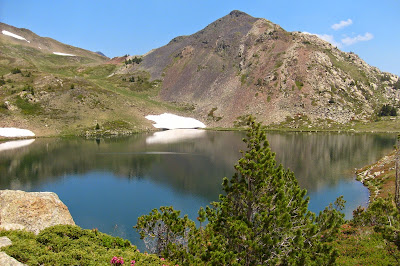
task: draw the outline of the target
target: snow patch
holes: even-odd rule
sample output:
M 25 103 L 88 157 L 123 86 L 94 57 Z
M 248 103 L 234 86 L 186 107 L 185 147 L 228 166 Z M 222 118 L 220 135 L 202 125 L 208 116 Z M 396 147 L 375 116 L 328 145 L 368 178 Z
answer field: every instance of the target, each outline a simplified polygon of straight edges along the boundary
M 0 136 L 5 137 L 32 137 L 36 135 L 31 131 L 26 129 L 12 128 L 0 128 Z
M 156 128 L 169 129 L 186 129 L 203 128 L 207 127 L 201 122 L 193 118 L 188 117 L 184 117 L 168 113 L 163 113 L 165 114 L 157 115 L 149 115 L 145 117 L 147 119 L 155 122 L 156 123 L 152 125 Z
M 146 138 L 146 144 L 167 144 L 174 143 L 186 140 L 196 139 L 204 137 L 206 135 L 206 131 L 204 130 L 192 129 L 174 129 L 172 130 L 163 131 L 155 132 L 153 135 Z
M 76 55 L 64 53 L 58 52 L 54 52 L 52 53 L 57 55 L 64 56 L 74 56 Z
M 15 38 L 21 40 L 27 41 L 29 43 L 31 42 L 29 41 L 23 37 L 18 35 L 5 30 L 2 30 L 2 34 Z
M 34 139 L 29 139 L 27 140 L 22 140 L 10 141 L 3 143 L 0 144 L 0 152 L 8 150 L 16 149 L 22 147 L 27 146 L 31 144 L 36 140 Z

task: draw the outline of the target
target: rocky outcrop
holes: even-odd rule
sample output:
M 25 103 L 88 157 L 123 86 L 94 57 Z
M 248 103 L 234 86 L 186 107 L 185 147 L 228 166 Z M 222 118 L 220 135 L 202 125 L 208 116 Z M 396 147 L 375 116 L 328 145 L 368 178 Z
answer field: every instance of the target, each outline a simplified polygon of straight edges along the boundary
M 0 229 L 8 230 L 23 229 L 33 232 L 37 234 L 42 230 L 48 227 L 59 224 L 64 224 L 75 225 L 73 219 L 66 206 L 55 193 L 49 192 L 27 192 L 16 190 L 0 190 Z

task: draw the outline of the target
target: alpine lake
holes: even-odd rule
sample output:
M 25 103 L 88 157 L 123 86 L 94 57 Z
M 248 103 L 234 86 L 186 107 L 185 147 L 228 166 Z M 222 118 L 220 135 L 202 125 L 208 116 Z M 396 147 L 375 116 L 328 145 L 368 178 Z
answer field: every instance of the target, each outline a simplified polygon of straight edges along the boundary
M 62 138 L 47 138 L 31 140 L 29 145 L 5 149 L 10 143 L 0 143 L 0 189 L 17 189 L 27 191 L 54 191 L 67 206 L 76 224 L 85 229 L 97 228 L 102 232 L 128 239 L 140 248 L 144 245 L 133 228 L 139 216 L 149 213 L 152 209 L 172 205 L 174 209 L 181 210 L 181 215 L 188 214 L 189 218 L 196 220 L 198 210 L 216 200 L 222 192 L 222 177 L 231 177 L 234 172 L 234 165 L 241 156 L 240 150 L 246 149 L 242 140 L 246 132 L 230 131 L 187 130 L 169 130 L 159 132 L 138 134 L 126 137 L 87 140 L 79 138 L 66 139 Z M 353 211 L 358 205 L 367 206 L 369 196 L 368 189 L 355 179 L 355 169 L 372 163 L 392 150 L 395 143 L 396 134 L 358 133 L 280 133 L 267 133 L 271 149 L 275 152 L 277 162 L 293 171 L 301 187 L 307 189 L 310 198 L 309 209 L 317 214 L 342 194 L 347 202 L 345 210 L 346 218 L 350 219 Z

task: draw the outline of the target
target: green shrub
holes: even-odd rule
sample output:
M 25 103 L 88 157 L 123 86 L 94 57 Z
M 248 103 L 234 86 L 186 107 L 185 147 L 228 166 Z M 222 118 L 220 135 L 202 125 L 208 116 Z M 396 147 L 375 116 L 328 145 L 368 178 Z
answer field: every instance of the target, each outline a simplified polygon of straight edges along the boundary
M 394 107 L 387 104 L 386 104 L 382 106 L 378 113 L 379 116 L 397 116 L 397 109 Z
M 393 89 L 400 90 L 400 78 L 399 78 L 396 83 L 393 84 Z
M 295 83 L 298 89 L 301 90 L 304 85 L 302 81 L 300 80 L 295 80 Z
M 23 89 L 23 91 L 27 91 L 30 92 L 33 96 L 34 94 L 34 88 L 31 86 L 27 84 L 23 87 L 22 91 Z
M 21 73 L 21 70 L 18 68 L 13 68 L 11 71 L 12 74 L 16 74 Z
M 133 59 L 130 59 L 126 60 L 125 58 L 125 62 L 126 66 L 128 64 L 135 64 L 133 63 L 140 64 L 142 62 L 142 58 L 138 57 L 135 56 Z
M 246 74 L 242 74 L 240 79 L 242 87 L 244 84 L 245 84 L 248 77 L 248 75 Z

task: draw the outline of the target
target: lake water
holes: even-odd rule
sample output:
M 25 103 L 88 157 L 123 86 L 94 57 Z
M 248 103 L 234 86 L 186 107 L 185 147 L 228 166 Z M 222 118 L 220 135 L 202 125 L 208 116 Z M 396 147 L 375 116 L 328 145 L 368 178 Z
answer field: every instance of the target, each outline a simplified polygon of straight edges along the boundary
M 0 143 L 0 189 L 19 189 L 27 191 L 51 191 L 57 193 L 62 201 L 67 205 L 77 225 L 87 229 L 96 228 L 103 232 L 129 239 L 139 247 L 143 247 L 142 243 L 133 228 L 139 216 L 147 214 L 154 208 L 172 205 L 195 221 L 199 207 L 217 200 L 221 190 L 222 177 L 231 177 L 234 171 L 233 166 L 240 157 L 239 150 L 245 148 L 241 140 L 244 136 L 244 132 L 221 132 L 190 130 L 178 130 L 135 135 L 130 137 L 96 140 L 72 139 L 38 139 L 26 146 L 17 143 L 14 148 L 10 150 L 10 144 Z M 346 217 L 350 219 L 352 211 L 359 205 L 366 205 L 368 201 L 368 190 L 359 182 L 355 180 L 354 169 L 372 163 L 391 150 L 395 142 L 396 134 L 286 133 L 268 133 L 267 137 L 279 163 L 292 170 L 299 181 L 301 187 L 307 189 L 310 200 L 309 209 L 317 213 L 342 194 L 346 202 Z

